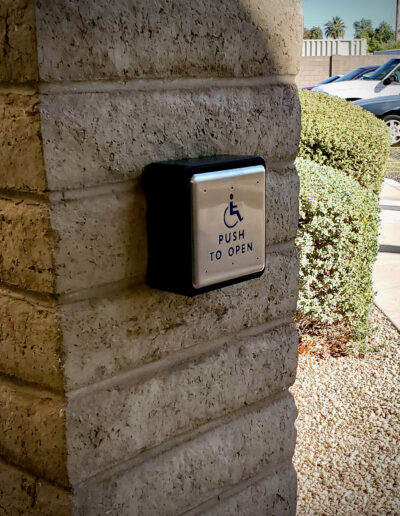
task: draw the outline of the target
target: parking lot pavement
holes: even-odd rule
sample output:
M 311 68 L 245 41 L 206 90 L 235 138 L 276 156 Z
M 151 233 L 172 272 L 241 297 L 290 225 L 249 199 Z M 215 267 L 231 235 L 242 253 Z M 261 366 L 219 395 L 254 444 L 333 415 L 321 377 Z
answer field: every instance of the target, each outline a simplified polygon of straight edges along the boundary
M 379 240 L 380 248 L 377 261 L 374 266 L 373 278 L 374 284 L 374 288 L 377 293 L 375 299 L 376 305 L 380 308 L 396 327 L 400 330 L 400 183 L 389 179 L 385 179 L 380 199 L 381 213 L 381 230 Z

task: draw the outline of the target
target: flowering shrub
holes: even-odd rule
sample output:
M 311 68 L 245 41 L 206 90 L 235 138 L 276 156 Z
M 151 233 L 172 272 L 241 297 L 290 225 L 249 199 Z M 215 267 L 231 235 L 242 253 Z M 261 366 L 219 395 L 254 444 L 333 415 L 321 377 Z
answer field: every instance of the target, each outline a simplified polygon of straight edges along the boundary
M 343 171 L 354 178 L 362 185 L 379 194 L 390 148 L 389 131 L 385 124 L 371 113 L 345 100 L 325 94 L 300 90 L 299 94 L 302 107 L 302 125 L 299 156 Z
M 309 160 L 298 158 L 296 164 L 300 179 L 300 216 L 297 240 L 300 260 L 300 288 L 298 304 L 298 314 L 323 323 L 344 322 L 355 339 L 362 339 L 368 332 L 368 323 L 373 301 L 372 276 L 372 267 L 378 252 L 377 240 L 379 219 L 379 209 L 377 199 L 373 192 L 363 187 L 353 178 L 338 170 L 317 164 Z

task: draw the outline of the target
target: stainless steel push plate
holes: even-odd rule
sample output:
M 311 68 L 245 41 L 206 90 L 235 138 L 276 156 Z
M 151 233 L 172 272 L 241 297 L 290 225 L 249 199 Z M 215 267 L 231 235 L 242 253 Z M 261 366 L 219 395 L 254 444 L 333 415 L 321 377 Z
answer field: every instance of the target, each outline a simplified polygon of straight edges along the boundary
M 192 260 L 192 283 L 194 288 L 198 289 L 262 271 L 265 266 L 265 169 L 262 164 L 234 169 L 194 174 L 191 179 Z

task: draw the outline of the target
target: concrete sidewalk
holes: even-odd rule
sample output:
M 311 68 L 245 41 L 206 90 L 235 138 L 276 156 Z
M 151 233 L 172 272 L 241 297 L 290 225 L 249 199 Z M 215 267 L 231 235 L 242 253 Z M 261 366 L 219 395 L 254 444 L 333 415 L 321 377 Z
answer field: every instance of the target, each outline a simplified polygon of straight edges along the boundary
M 381 214 L 381 231 L 379 239 L 380 249 L 373 273 L 374 288 L 377 293 L 375 298 L 375 302 L 379 309 L 388 317 L 398 330 L 400 330 L 400 183 L 389 179 L 385 179 L 380 198 Z

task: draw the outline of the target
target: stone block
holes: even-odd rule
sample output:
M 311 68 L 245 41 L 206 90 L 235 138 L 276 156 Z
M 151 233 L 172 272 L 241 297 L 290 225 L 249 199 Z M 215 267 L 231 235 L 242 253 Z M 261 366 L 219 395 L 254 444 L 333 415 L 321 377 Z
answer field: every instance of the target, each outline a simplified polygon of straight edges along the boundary
M 110 296 L 60 306 L 60 310 L 65 358 L 65 381 L 68 390 L 93 383 L 156 360 L 192 346 L 199 346 L 220 338 L 225 338 L 249 328 L 255 328 L 275 319 L 291 317 L 296 308 L 298 287 L 298 259 L 294 244 L 268 253 L 266 257 L 266 271 L 260 278 L 207 293 L 193 298 L 189 298 L 143 286 Z
M 64 411 L 65 402 L 63 398 L 47 391 L 19 384 L 1 376 L 0 381 L 0 455 L 7 460 L 46 480 L 53 481 L 61 485 L 68 485 L 66 466 L 65 420 Z
M 70 516 L 72 513 L 72 507 L 71 496 L 68 491 L 50 484 L 43 480 L 29 473 L 4 462 L 0 460 L 0 507 L 2 515 L 7 515 L 14 516 L 18 515 L 31 516 Z
M 297 413 L 292 397 L 286 394 L 266 407 L 243 415 L 177 446 L 146 461 L 135 466 L 124 465 L 120 471 L 93 478 L 75 488 L 75 505 L 76 514 L 85 516 L 101 514 L 106 514 L 108 510 L 119 515 L 165 516 L 180 514 L 197 506 L 226 489 L 255 476 L 267 466 L 284 462 L 292 455 L 295 443 L 294 419 Z
M 0 188 L 20 190 L 45 190 L 46 184 L 40 130 L 40 116 L 38 104 L 38 94 L 0 94 Z
M 211 0 L 199 0 L 195 2 L 159 0 L 115 1 L 99 0 L 91 4 L 77 0 L 55 0 L 37 3 L 38 47 L 41 80 L 47 81 L 117 79 L 126 80 L 144 77 L 156 78 L 165 77 L 229 77 L 258 76 L 278 74 L 297 74 L 300 57 L 300 44 L 303 34 L 301 6 L 298 0 L 283 3 L 278 0 L 266 0 L 262 2 L 255 0 L 215 2 Z
M 272 470 L 268 477 L 244 489 L 238 493 L 226 499 L 220 495 L 212 508 L 198 511 L 194 509 L 193 513 L 189 513 L 188 516 L 200 515 L 205 516 L 258 516 L 262 515 L 285 516 L 292 516 L 296 514 L 296 497 L 297 483 L 296 472 L 292 464 L 285 467 L 278 467 Z
M 283 172 L 275 172 L 272 170 L 267 170 L 266 179 L 266 244 L 269 245 L 280 243 L 292 240 L 296 237 L 299 217 L 298 207 L 299 189 L 299 180 L 294 167 L 290 167 Z
M 0 200 L 0 281 L 25 289 L 48 293 L 54 291 L 54 276 L 52 250 L 54 238 L 50 225 L 48 205 L 39 201 L 24 199 L 5 199 L 3 196 Z
M 2 57 L 0 61 L 0 82 L 13 83 L 19 83 L 36 81 L 38 77 L 37 60 L 36 35 L 35 12 L 35 0 L 2 0 L 0 4 L 0 53 Z
M 158 445 L 172 438 L 217 418 L 224 416 L 287 388 L 294 382 L 297 364 L 297 333 L 294 325 L 288 325 L 257 336 L 238 339 L 233 337 L 211 354 L 199 357 L 184 364 L 177 364 L 153 377 L 140 381 L 123 377 L 87 392 L 83 391 L 77 395 L 70 393 L 67 416 L 70 466 L 69 471 L 72 478 L 80 481 L 118 462 L 134 457 L 144 450 Z
M 144 283 L 147 266 L 147 245 L 144 194 L 137 182 L 131 192 L 114 193 L 97 197 L 54 203 L 51 208 L 51 217 L 52 227 L 59 236 L 59 241 L 54 253 L 56 273 L 56 287 L 58 293 L 70 292 L 127 279 L 135 283 Z
M 41 108 L 42 128 L 48 185 L 51 190 L 74 188 L 110 182 L 118 182 L 140 177 L 143 167 L 153 161 L 220 154 L 234 154 L 261 155 L 267 160 L 277 160 L 292 161 L 297 154 L 300 123 L 300 107 L 296 87 L 282 84 L 253 87 L 212 87 L 201 89 L 192 89 L 153 91 L 117 91 L 102 93 L 41 95 Z
M 0 291 L 0 332 L 1 338 L 0 371 L 10 376 L 14 376 L 26 381 L 35 383 L 58 390 L 63 390 L 63 374 L 61 360 L 61 340 L 60 323 L 57 309 L 40 305 L 34 301 L 9 295 L 4 291 Z

